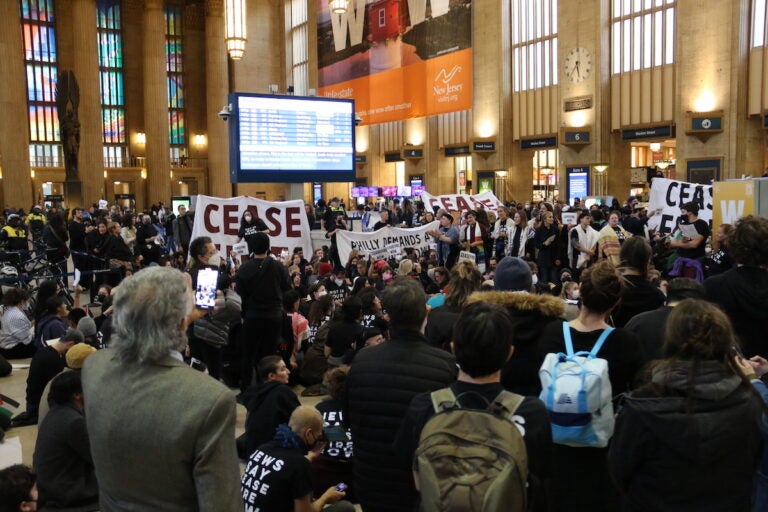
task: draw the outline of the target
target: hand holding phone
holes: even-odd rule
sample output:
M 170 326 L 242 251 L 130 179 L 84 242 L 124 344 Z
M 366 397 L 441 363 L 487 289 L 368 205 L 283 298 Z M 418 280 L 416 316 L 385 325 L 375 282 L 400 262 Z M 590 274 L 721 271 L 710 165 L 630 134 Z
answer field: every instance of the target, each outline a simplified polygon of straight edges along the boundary
M 199 270 L 197 278 L 197 284 L 195 292 L 195 304 L 197 308 L 209 310 L 213 309 L 215 305 L 218 277 L 218 271 L 208 268 L 203 268 Z
M 335 486 L 335 489 L 340 492 L 346 492 L 346 491 L 348 487 L 343 481 Z

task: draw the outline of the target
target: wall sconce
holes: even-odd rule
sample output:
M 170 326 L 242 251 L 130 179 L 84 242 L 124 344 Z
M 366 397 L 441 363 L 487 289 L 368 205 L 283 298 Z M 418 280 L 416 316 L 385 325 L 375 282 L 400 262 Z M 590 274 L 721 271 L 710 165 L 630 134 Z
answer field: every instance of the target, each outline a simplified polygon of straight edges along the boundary
M 194 136 L 194 144 L 199 148 L 201 148 L 205 146 L 206 142 L 206 136 L 203 134 L 197 134 L 195 135 Z
M 225 40 L 228 53 L 232 60 L 240 60 L 244 55 L 247 40 L 246 5 L 245 0 L 226 0 L 225 7 Z
M 329 5 L 332 13 L 337 14 L 341 14 L 346 13 L 347 9 L 347 0 L 328 0 Z
M 596 171 L 600 173 L 602 173 L 606 171 L 609 166 L 608 164 L 601 163 L 599 164 L 594 164 L 593 166 Z
M 113 184 L 115 185 L 119 185 L 122 183 L 119 181 L 114 181 Z
M 657 152 L 661 150 L 661 144 L 657 142 L 654 142 L 650 143 L 649 147 L 652 152 Z
M 507 171 L 503 171 L 503 170 L 501 171 L 496 171 L 495 173 L 498 178 L 502 178 L 502 179 L 507 177 Z
M 140 145 L 145 145 L 146 143 L 146 134 L 143 132 L 138 132 L 135 137 L 136 143 Z
M 661 170 L 664 170 L 668 168 L 669 166 L 669 162 L 665 160 L 663 160 L 655 163 L 656 167 Z
M 105 179 L 109 178 L 108 177 L 108 171 L 105 170 L 103 173 L 104 180 Z
M 142 168 L 140 172 L 141 177 L 142 179 L 146 179 L 147 177 L 147 173 L 146 169 Z
M 31 179 L 35 179 L 36 173 L 34 169 L 31 169 L 30 171 L 30 175 Z

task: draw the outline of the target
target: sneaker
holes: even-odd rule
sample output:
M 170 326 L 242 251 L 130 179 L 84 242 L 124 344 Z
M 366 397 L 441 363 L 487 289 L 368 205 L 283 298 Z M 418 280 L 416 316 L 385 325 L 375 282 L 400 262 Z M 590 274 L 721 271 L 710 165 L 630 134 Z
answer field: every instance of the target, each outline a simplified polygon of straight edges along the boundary
M 31 415 L 26 411 L 21 413 L 12 419 L 11 423 L 11 427 L 20 427 L 32 425 L 37 425 L 37 417 Z

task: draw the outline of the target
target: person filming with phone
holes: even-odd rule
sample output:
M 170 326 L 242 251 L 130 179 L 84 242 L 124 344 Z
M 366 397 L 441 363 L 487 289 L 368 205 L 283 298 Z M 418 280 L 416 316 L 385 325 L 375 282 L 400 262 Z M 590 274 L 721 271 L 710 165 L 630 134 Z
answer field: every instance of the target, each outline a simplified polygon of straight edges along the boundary
M 318 410 L 310 406 L 300 406 L 294 410 L 288 423 L 279 425 L 271 442 L 262 445 L 250 455 L 246 468 L 241 480 L 241 490 L 246 512 L 261 510 L 280 512 L 352 512 L 356 509 L 350 502 L 344 501 L 346 484 L 340 482 L 335 486 L 329 487 L 318 499 L 312 500 L 313 486 L 312 482 L 311 461 L 321 453 L 327 441 L 323 433 L 323 418 Z

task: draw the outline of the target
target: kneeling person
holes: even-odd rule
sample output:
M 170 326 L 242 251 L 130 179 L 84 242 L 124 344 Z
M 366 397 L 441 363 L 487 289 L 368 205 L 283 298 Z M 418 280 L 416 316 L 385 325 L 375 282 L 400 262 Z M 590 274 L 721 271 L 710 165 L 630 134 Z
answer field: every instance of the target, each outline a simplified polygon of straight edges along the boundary
M 354 506 L 345 501 L 340 501 L 346 494 L 335 487 L 330 487 L 316 500 L 312 501 L 313 487 L 311 473 L 311 460 L 321 452 L 324 445 L 322 416 L 315 408 L 308 406 L 300 406 L 294 410 L 287 425 L 280 425 L 274 438 L 271 442 L 264 444 L 251 454 L 244 474 L 241 480 L 241 490 L 245 505 L 246 512 L 264 511 L 279 512 L 318 512 L 322 510 L 329 512 L 354 512 Z M 324 509 L 325 505 L 330 503 L 334 504 Z

